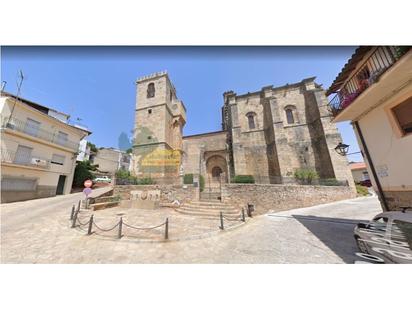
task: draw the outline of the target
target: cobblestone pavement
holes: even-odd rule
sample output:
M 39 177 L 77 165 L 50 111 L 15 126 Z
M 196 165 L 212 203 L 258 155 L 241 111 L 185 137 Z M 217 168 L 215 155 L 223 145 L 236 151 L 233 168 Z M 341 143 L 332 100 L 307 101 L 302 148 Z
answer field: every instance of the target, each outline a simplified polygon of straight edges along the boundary
M 200 239 L 151 243 L 147 242 L 139 242 L 127 238 L 118 240 L 105 237 L 87 236 L 84 232 L 72 230 L 66 220 L 72 205 L 80 198 L 82 194 L 73 194 L 68 196 L 1 205 L 1 237 L 1 263 L 354 263 L 356 247 L 352 234 L 354 225 L 361 220 L 368 220 L 381 211 L 377 197 L 368 197 L 265 215 L 253 218 L 244 225 L 236 229 L 225 231 L 219 231 L 208 237 Z
M 135 242 L 150 241 L 164 241 L 165 237 L 165 222 L 167 217 L 169 222 L 168 239 L 172 241 L 177 240 L 197 239 L 207 237 L 219 232 L 220 219 L 217 216 L 216 219 L 207 219 L 197 216 L 184 215 L 177 212 L 172 208 L 166 207 L 160 207 L 156 209 L 142 209 L 116 207 L 97 211 L 85 210 L 82 209 L 79 215 L 79 220 L 83 225 L 77 229 L 83 234 L 87 233 L 88 225 L 86 224 L 89 220 L 91 214 L 95 215 L 93 221 L 100 227 L 107 230 L 119 223 L 119 219 L 121 216 L 123 221 L 122 232 L 122 240 L 126 240 Z M 118 227 L 108 232 L 98 230 L 94 224 L 92 227 L 94 235 L 91 237 L 96 237 L 105 238 L 113 240 L 117 238 L 118 234 Z M 240 219 L 240 211 L 238 220 L 224 220 L 225 229 L 239 227 L 244 224 Z M 60 220 L 63 225 L 69 224 L 68 215 Z M 136 229 L 128 226 L 144 228 L 159 226 L 158 228 L 150 229 Z

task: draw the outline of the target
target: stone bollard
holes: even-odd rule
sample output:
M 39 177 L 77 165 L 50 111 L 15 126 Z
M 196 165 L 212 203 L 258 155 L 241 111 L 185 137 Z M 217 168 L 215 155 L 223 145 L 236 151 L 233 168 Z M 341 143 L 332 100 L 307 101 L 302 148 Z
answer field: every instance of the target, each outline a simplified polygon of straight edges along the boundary
M 219 228 L 222 230 L 224 230 L 224 227 L 223 214 L 224 213 L 220 212 L 220 224 Z
M 165 227 L 165 240 L 168 240 L 168 233 L 169 235 L 168 231 L 169 227 L 169 223 L 168 218 L 166 218 Z
M 87 235 L 91 235 L 92 233 L 93 216 L 92 214 L 89 221 L 88 231 Z
M 119 223 L 118 238 L 120 239 L 122 236 L 122 225 L 123 223 L 122 218 L 121 216 Z
M 79 199 L 77 210 L 77 212 L 80 212 L 81 202 Z
M 245 215 L 244 208 L 241 209 L 242 221 L 245 222 Z

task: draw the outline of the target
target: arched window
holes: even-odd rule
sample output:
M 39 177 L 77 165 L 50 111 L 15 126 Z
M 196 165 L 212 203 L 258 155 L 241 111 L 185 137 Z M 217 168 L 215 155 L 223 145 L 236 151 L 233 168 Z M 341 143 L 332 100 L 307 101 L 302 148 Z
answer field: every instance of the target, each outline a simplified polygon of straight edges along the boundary
M 287 119 L 287 123 L 289 124 L 293 124 L 295 122 L 294 119 L 293 110 L 290 108 L 289 108 L 285 110 Z
M 254 129 L 256 128 L 255 119 L 255 113 L 251 112 L 247 113 L 246 115 L 248 119 L 248 123 L 249 129 Z
M 151 98 L 155 96 L 155 87 L 154 83 L 149 83 L 147 89 L 147 98 Z

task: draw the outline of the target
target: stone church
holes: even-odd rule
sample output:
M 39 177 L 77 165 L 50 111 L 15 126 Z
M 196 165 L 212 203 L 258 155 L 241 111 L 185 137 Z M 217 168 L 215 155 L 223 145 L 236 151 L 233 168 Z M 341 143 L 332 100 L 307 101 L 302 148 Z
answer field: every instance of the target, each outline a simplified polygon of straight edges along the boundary
M 176 90 L 165 71 L 138 79 L 137 86 L 133 153 L 134 157 L 134 174 L 139 177 L 151 177 L 158 183 L 181 183 L 184 174 L 202 175 L 209 189 L 230 181 L 236 175 L 252 175 L 257 183 L 269 183 L 278 184 L 294 182 L 294 173 L 296 169 L 309 168 L 317 171 L 320 179 L 332 179 L 353 182 L 346 158 L 337 154 L 334 149 L 342 139 L 335 125 L 331 121 L 324 90 L 315 81 L 315 77 L 307 78 L 299 82 L 276 87 L 268 85 L 257 91 L 244 94 L 237 94 L 231 90 L 223 93 L 222 120 L 222 131 L 183 136 L 183 128 L 186 122 L 186 109 L 182 101 L 178 99 Z

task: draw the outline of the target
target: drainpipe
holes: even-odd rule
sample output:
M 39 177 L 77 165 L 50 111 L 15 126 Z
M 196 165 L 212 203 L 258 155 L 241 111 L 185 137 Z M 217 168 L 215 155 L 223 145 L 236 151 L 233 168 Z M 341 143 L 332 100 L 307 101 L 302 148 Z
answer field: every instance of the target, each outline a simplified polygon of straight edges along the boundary
M 367 146 L 365 141 L 361 130 L 358 121 L 353 122 L 353 125 L 354 124 L 363 148 L 366 156 L 375 181 L 377 186 L 379 195 L 380 197 L 385 211 L 389 211 L 389 209 L 380 181 L 378 177 L 371 157 Z

